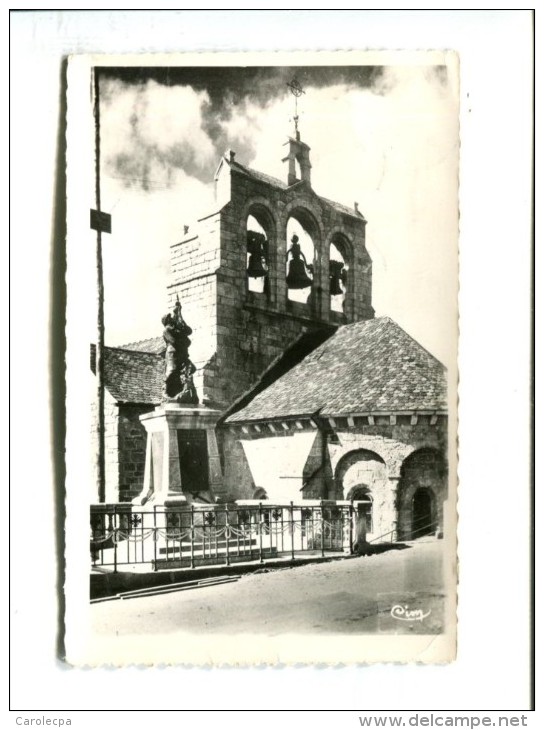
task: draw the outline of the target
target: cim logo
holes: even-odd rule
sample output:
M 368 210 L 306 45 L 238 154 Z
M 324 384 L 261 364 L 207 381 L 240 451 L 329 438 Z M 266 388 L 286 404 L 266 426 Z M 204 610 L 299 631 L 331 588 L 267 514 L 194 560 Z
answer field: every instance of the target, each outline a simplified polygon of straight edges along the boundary
M 421 609 L 410 609 L 408 605 L 395 604 L 391 609 L 391 616 L 400 621 L 410 622 L 417 621 L 421 622 L 431 614 L 431 610 L 425 612 Z

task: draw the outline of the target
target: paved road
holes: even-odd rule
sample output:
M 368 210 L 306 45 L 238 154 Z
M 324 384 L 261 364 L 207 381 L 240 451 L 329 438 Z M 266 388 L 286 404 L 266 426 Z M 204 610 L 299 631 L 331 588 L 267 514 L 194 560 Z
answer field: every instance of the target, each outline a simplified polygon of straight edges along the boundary
M 328 634 L 400 633 L 438 633 L 442 627 L 445 589 L 442 570 L 444 542 L 431 540 L 414 543 L 404 549 L 393 549 L 378 555 L 362 557 L 244 576 L 236 583 L 150 597 L 93 604 L 91 610 L 94 631 L 101 637 L 185 633 L 227 634 L 250 633 L 276 636 L 282 633 Z M 396 605 L 401 606 L 400 611 L 415 611 L 414 617 L 429 614 L 422 620 L 403 621 L 391 616 L 391 608 Z

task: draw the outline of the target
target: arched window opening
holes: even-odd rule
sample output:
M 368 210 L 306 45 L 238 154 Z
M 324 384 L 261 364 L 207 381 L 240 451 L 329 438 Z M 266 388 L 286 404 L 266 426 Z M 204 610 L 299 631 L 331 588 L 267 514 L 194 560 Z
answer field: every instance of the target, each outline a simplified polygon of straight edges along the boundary
M 340 251 L 333 242 L 330 246 L 329 269 L 330 293 L 330 307 L 332 311 L 343 312 L 347 286 L 348 267 L 345 260 Z
M 265 229 L 253 215 L 249 215 L 247 219 L 246 230 L 247 249 L 246 258 L 247 288 L 249 292 L 261 293 L 266 292 L 268 286 L 269 254 L 268 238 Z
M 332 311 L 342 312 L 345 311 L 345 303 L 349 277 L 350 261 L 348 244 L 341 235 L 335 235 L 332 240 L 329 249 L 329 281 L 330 307 Z
M 314 277 L 315 246 L 309 231 L 296 217 L 290 216 L 287 225 L 287 245 L 286 280 L 289 300 L 296 302 L 307 303 L 310 295 Z

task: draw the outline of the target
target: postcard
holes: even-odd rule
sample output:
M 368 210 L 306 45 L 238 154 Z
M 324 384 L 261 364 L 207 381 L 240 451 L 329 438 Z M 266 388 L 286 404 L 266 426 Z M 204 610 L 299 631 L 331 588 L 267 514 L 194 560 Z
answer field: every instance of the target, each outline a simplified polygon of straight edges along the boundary
M 195 666 L 447 662 L 456 656 L 456 621 L 459 71 L 456 53 L 439 51 L 191 54 L 71 57 L 68 68 L 67 131 L 67 229 L 66 646 L 68 663 L 78 666 L 183 664 Z

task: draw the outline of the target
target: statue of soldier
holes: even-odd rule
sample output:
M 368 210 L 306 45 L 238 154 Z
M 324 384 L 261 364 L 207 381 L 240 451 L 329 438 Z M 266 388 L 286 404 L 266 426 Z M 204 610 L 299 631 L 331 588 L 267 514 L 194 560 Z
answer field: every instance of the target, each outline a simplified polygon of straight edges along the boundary
M 166 345 L 165 360 L 165 374 L 163 394 L 164 401 L 191 404 L 198 404 L 198 398 L 192 377 L 196 369 L 189 357 L 189 347 L 191 343 L 189 336 L 193 332 L 184 320 L 181 313 L 181 305 L 178 297 L 173 314 L 168 313 L 161 320 L 164 327 L 163 336 Z

